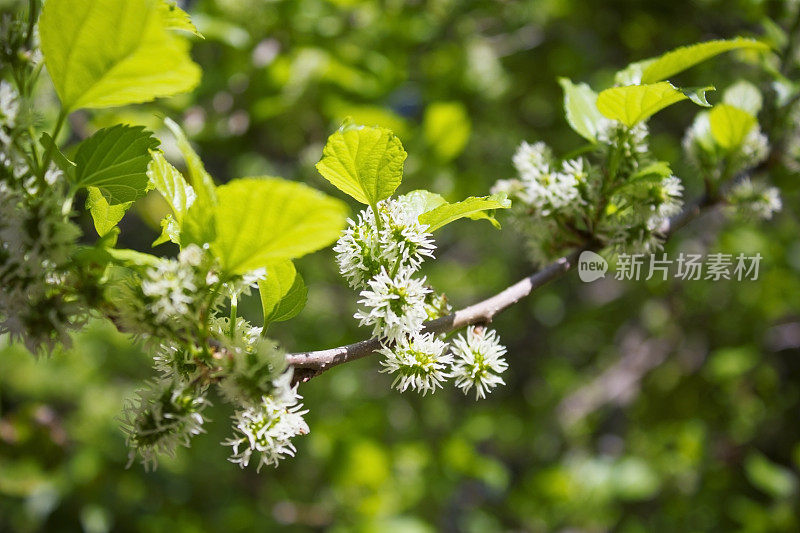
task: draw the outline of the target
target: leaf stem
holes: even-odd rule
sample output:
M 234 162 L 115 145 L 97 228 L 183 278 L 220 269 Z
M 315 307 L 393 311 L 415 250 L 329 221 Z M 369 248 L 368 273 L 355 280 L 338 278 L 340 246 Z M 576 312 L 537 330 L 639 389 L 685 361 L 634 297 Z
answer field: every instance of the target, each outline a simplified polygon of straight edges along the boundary
M 376 223 L 376 226 L 379 232 L 383 229 L 381 218 L 377 207 L 377 203 L 373 203 L 369 205 L 371 209 L 372 209 Z

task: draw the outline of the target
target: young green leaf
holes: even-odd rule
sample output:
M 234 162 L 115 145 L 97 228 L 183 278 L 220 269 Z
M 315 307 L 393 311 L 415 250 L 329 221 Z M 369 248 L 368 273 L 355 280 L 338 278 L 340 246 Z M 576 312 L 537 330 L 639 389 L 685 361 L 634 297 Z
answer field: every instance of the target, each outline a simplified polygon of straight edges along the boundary
M 708 87 L 700 89 L 682 90 L 674 87 L 668 82 L 660 82 L 653 84 L 616 87 L 602 91 L 597 100 L 597 108 L 605 117 L 619 121 L 630 127 L 641 121 L 645 120 L 662 109 L 680 101 L 688 99 L 700 105 L 708 105 L 705 99 L 705 92 L 714 88 Z
M 215 187 L 213 179 L 206 170 L 201 159 L 194 150 L 182 129 L 177 123 L 166 117 L 165 124 L 173 134 L 176 140 L 178 148 L 183 156 L 188 172 L 190 182 L 195 191 L 197 197 L 198 203 L 208 206 L 212 205 L 216 202 Z
M 731 150 L 739 147 L 757 122 L 756 118 L 747 112 L 728 104 L 719 104 L 712 109 L 709 113 L 710 128 L 715 141 L 724 149 Z
M 193 23 L 189 14 L 184 11 L 172 0 L 160 0 L 160 7 L 165 27 L 171 30 L 179 30 L 188 32 L 200 38 L 204 38 L 197 28 Z
M 298 314 L 303 308 L 307 300 L 307 289 L 302 278 L 291 261 L 283 261 L 266 267 L 266 278 L 258 282 L 264 318 L 264 328 L 271 323 L 289 320 Z
M 573 130 L 586 139 L 593 143 L 597 142 L 597 134 L 602 124 L 606 120 L 597 108 L 597 95 L 586 83 L 575 84 L 567 78 L 559 78 L 559 83 L 562 87 L 564 92 L 564 107 L 568 123 Z
M 141 126 L 118 125 L 110 128 L 101 129 L 80 144 L 75 156 L 76 169 L 74 179 L 75 184 L 80 187 L 96 186 L 111 205 L 134 201 L 143 196 L 148 188 L 149 180 L 146 172 L 151 158 L 150 151 L 158 147 L 159 141 Z
M 89 210 L 93 220 L 95 229 L 101 238 L 113 230 L 133 203 L 129 202 L 114 205 L 110 205 L 99 189 L 96 187 L 88 187 L 88 194 L 85 207 Z
M 418 189 L 410 192 L 398 198 L 403 204 L 408 211 L 418 217 L 424 213 L 430 211 L 439 206 L 448 203 L 443 196 L 426 190 Z
M 277 178 L 248 178 L 233 181 L 217 188 L 218 202 L 214 210 L 216 236 L 211 245 L 211 250 L 220 261 L 224 271 L 231 274 L 241 274 L 282 260 L 296 258 L 317 250 L 335 241 L 344 225 L 348 208 L 341 202 L 302 184 Z
M 460 218 L 485 219 L 491 222 L 495 227 L 499 227 L 497 221 L 484 211 L 499 209 L 507 209 L 512 205 L 504 193 L 483 197 L 470 197 L 462 201 L 454 203 L 446 203 L 424 213 L 419 216 L 419 223 L 428 225 L 428 231 L 432 232 Z
M 330 136 L 323 151 L 323 156 L 316 166 L 321 175 L 335 186 L 361 203 L 374 206 L 380 201 L 392 195 L 402 181 L 403 165 L 407 155 L 399 139 L 385 128 L 347 125 L 341 128 Z
M 181 173 L 167 161 L 162 152 L 151 152 L 152 159 L 148 165 L 147 174 L 153 187 L 162 195 L 170 206 L 175 220 L 179 223 L 183 221 L 183 216 L 196 199 L 196 195 L 193 188 L 186 181 Z
M 469 139 L 471 132 L 471 124 L 464 105 L 459 102 L 437 102 L 431 104 L 426 108 L 423 123 L 423 130 L 426 141 L 441 160 L 448 161 L 459 155 L 464 149 Z
M 200 68 L 190 59 L 188 42 L 168 29 L 175 26 L 174 16 L 168 16 L 161 0 L 48 0 L 43 7 L 39 22 L 42 49 L 48 71 L 65 110 L 70 112 L 80 108 L 101 108 L 143 102 L 192 90 L 200 80 Z
M 641 83 L 649 84 L 661 81 L 724 52 L 739 49 L 768 50 L 769 48 L 766 44 L 752 39 L 738 37 L 730 40 L 715 40 L 678 48 L 651 60 L 643 70 Z

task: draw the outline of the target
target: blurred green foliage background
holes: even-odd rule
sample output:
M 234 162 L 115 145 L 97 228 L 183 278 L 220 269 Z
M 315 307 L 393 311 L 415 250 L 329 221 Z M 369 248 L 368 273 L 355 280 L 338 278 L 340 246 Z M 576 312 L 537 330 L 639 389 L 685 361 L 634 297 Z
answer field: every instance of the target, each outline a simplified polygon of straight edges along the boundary
M 126 399 L 151 372 L 147 353 L 107 323 L 92 323 L 68 351 L 38 362 L 17 346 L 0 348 L 0 531 L 245 531 L 256 530 L 411 531 L 799 531 L 800 451 L 800 249 L 797 176 L 773 176 L 784 192 L 784 212 L 763 226 L 725 223 L 713 215 L 683 231 L 667 251 L 758 252 L 764 256 L 758 281 L 581 282 L 572 274 L 502 314 L 494 324 L 509 349 L 508 385 L 478 403 L 450 388 L 425 398 L 394 392 L 374 357 L 339 367 L 302 386 L 312 434 L 297 439 L 298 454 L 274 470 L 241 470 L 226 461 L 230 411 L 215 401 L 207 433 L 151 474 L 137 464 L 126 470 L 127 451 L 116 419 Z M 451 199 L 486 194 L 496 179 L 512 175 L 511 155 L 521 140 L 545 140 L 563 153 L 582 145 L 563 119 L 559 75 L 603 88 L 626 63 L 700 40 L 762 34 L 765 17 L 781 21 L 785 3 L 756 0 L 633 1 L 547 0 L 506 1 L 484 0 L 199 0 L 186 5 L 206 39 L 195 43 L 192 54 L 205 70 L 202 84 L 193 94 L 150 105 L 72 116 L 72 136 L 79 139 L 100 126 L 124 120 L 154 127 L 170 150 L 162 118 L 180 119 L 217 181 L 263 173 L 298 179 L 337 196 L 313 168 L 326 137 L 346 117 L 393 128 L 409 152 L 402 193 L 424 186 Z M 458 307 L 488 296 L 533 270 L 512 227 L 496 232 L 488 224 L 463 222 L 438 235 L 438 260 L 426 266 L 429 278 Z M 310 287 L 309 305 L 297 319 L 273 326 L 272 332 L 290 350 L 317 349 L 357 341 L 366 335 L 351 318 L 357 296 L 339 279 L 330 250 L 300 260 L 298 266 Z M 695 111 L 687 105 L 671 108 L 651 122 L 652 142 L 661 156 L 674 162 L 691 195 L 700 182 L 680 160 L 680 140 Z M 148 249 L 165 206 L 148 197 L 123 219 L 120 246 Z M 759 72 L 727 56 L 682 75 L 683 86 L 714 84 L 720 89 L 741 77 L 759 82 Z M 260 321 L 257 297 L 241 305 L 254 323 Z M 5 0 L 4 11 L 20 8 Z

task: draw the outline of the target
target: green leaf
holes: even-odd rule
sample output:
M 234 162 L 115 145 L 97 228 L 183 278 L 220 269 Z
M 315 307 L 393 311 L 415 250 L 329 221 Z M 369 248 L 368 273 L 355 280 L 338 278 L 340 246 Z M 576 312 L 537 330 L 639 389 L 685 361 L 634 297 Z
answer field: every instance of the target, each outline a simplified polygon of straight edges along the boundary
M 86 207 L 90 212 L 98 235 L 102 237 L 114 229 L 122 218 L 127 210 L 132 206 L 133 202 L 122 203 L 111 206 L 97 187 L 88 187 L 88 194 L 86 202 Z
M 425 139 L 439 158 L 444 161 L 451 160 L 460 154 L 466 146 L 471 134 L 471 123 L 464 105 L 459 102 L 437 102 L 429 105 L 426 109 L 423 121 L 423 131 Z
M 417 217 L 442 205 L 447 203 L 444 197 L 436 193 L 421 189 L 412 191 L 399 197 L 398 201 L 402 202 L 404 208 Z
M 706 105 L 704 93 L 714 88 L 710 87 L 701 89 L 685 90 L 677 89 L 667 81 L 648 85 L 634 85 L 622 87 L 616 87 L 602 91 L 597 100 L 597 108 L 605 117 L 620 121 L 630 127 L 641 121 L 645 120 L 662 109 L 683 100 L 690 99 L 700 105 Z
M 575 84 L 567 78 L 559 78 L 559 82 L 564 91 L 564 107 L 567 120 L 571 128 L 580 135 L 594 144 L 597 140 L 597 135 L 602 123 L 606 120 L 597 108 L 597 95 L 586 83 Z
M 265 329 L 270 323 L 289 320 L 297 315 L 305 306 L 307 299 L 307 289 L 302 278 L 291 261 L 283 261 L 266 267 L 266 278 L 258 283 L 264 318 L 264 325 Z
M 213 179 L 206 170 L 201 159 L 192 147 L 185 134 L 179 125 L 171 119 L 165 118 L 165 124 L 173 134 L 176 139 L 177 146 L 183 156 L 188 172 L 190 182 L 195 191 L 199 203 L 206 205 L 216 203 L 215 186 Z
M 161 232 L 160 236 L 152 243 L 154 247 L 167 242 L 171 242 L 181 245 L 181 228 L 179 223 L 177 222 L 172 214 L 167 214 L 160 222 Z
M 712 109 L 709 113 L 709 119 L 711 132 L 715 141 L 723 148 L 729 150 L 737 148 L 741 145 L 749 132 L 754 128 L 757 123 L 756 118 L 747 112 L 728 104 L 719 104 Z
M 754 116 L 758 114 L 762 107 L 763 103 L 763 98 L 758 88 L 750 82 L 743 80 L 739 80 L 724 91 L 723 96 L 723 102 L 731 105 L 747 112 Z
M 169 163 L 161 152 L 151 151 L 152 159 L 148 165 L 147 174 L 153 187 L 162 195 L 170 206 L 175 220 L 179 223 L 183 220 L 183 216 L 196 199 L 196 195 L 193 188 L 186 181 L 181 173 Z
M 484 211 L 509 208 L 511 204 L 504 193 L 483 197 L 470 197 L 460 202 L 443 204 L 419 216 L 420 223 L 428 225 L 428 231 L 432 232 L 460 218 L 483 219 L 489 220 L 495 227 L 499 227 L 498 222 Z
M 76 167 L 75 163 L 69 160 L 62 152 L 48 133 L 43 132 L 40 138 L 40 143 L 44 148 L 52 153 L 53 160 L 55 163 L 64 173 L 70 180 L 74 179 Z
M 143 102 L 188 91 L 199 83 L 201 70 L 190 58 L 188 41 L 168 29 L 176 26 L 176 19 L 160 0 L 48 0 L 43 7 L 39 22 L 41 45 L 48 71 L 65 110 L 70 112 L 80 108 L 101 108 Z
M 133 201 L 143 196 L 148 188 L 149 180 L 146 172 L 151 158 L 150 151 L 158 147 L 159 141 L 141 126 L 118 125 L 110 128 L 101 129 L 80 144 L 75 156 L 76 169 L 74 181 L 77 186 L 83 187 L 96 186 L 111 205 Z
M 171 30 L 179 30 L 188 32 L 200 38 L 204 38 L 197 28 L 193 23 L 189 14 L 182 10 L 174 1 L 168 0 L 161 0 L 160 7 L 165 27 Z
M 722 53 L 737 49 L 769 50 L 767 44 L 751 39 L 738 37 L 730 40 L 715 40 L 678 48 L 650 61 L 643 70 L 641 83 L 646 84 L 654 83 L 665 79 Z
M 296 258 L 317 250 L 335 241 L 344 225 L 347 213 L 345 204 L 302 184 L 281 179 L 269 178 L 249 178 L 237 180 L 217 188 L 218 203 L 213 212 L 217 235 L 211 245 L 211 250 L 220 261 L 223 271 L 232 274 L 240 274 L 269 265 L 278 261 Z
M 781 465 L 772 462 L 759 452 L 752 452 L 744 459 L 744 472 L 750 482 L 761 491 L 775 498 L 789 498 L 797 493 L 798 485 L 798 480 L 796 475 L 789 469 Z
M 168 117 L 164 122 L 176 138 L 177 145 L 182 154 L 187 168 L 189 180 L 196 196 L 195 200 L 185 213 L 181 222 L 181 242 L 182 246 L 193 243 L 200 245 L 212 242 L 215 237 L 216 231 L 212 214 L 217 203 L 216 187 L 212 178 L 205 168 L 202 161 L 191 145 L 180 126 Z
M 342 191 L 362 203 L 374 206 L 380 201 L 392 195 L 402 181 L 403 165 L 407 155 L 399 139 L 385 128 L 347 125 L 341 128 L 330 136 L 323 151 L 323 158 L 315 165 L 322 176 Z

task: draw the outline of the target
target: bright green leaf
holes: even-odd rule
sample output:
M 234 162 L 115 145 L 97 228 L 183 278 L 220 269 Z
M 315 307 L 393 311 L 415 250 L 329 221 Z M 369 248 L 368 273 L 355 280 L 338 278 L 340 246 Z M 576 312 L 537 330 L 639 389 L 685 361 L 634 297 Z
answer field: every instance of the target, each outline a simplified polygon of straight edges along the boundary
M 484 212 L 488 210 L 505 209 L 512 205 L 504 193 L 483 197 L 470 197 L 460 202 L 443 204 L 419 216 L 420 223 L 428 225 L 428 231 L 432 232 L 460 218 L 483 219 L 488 220 L 498 227 L 495 219 Z
M 210 248 L 220 261 L 224 271 L 231 274 L 241 274 L 282 260 L 296 258 L 317 250 L 335 241 L 344 225 L 348 208 L 341 202 L 302 184 L 277 178 L 248 178 L 233 181 L 217 189 L 218 203 L 214 210 L 216 236 Z
M 425 190 L 420 189 L 412 191 L 398 198 L 408 212 L 418 217 L 422 214 L 442 205 L 448 203 L 441 195 Z
M 386 129 L 378 127 L 354 126 L 344 126 L 330 136 L 323 151 L 323 156 L 316 166 L 321 175 L 335 186 L 358 201 L 373 206 L 378 202 L 392 195 L 402 181 L 403 165 L 407 155 L 399 139 Z
M 125 213 L 131 206 L 132 202 L 121 203 L 114 205 L 110 205 L 97 187 L 88 187 L 88 194 L 86 202 L 86 208 L 90 211 L 97 233 L 101 237 L 112 231 L 123 217 Z
M 710 87 L 691 91 L 683 91 L 674 87 L 668 81 L 647 85 L 634 85 L 622 87 L 616 87 L 602 91 L 597 100 L 597 109 L 608 118 L 620 121 L 628 127 L 648 118 L 660 110 L 673 104 L 690 98 L 698 104 L 705 101 L 703 94 L 708 90 L 714 90 Z
M 738 37 L 730 40 L 717 40 L 681 47 L 666 53 L 650 62 L 643 70 L 641 83 L 646 84 L 654 83 L 665 79 L 722 53 L 737 49 L 769 50 L 767 44 L 751 39 Z
M 157 239 L 152 244 L 153 247 L 167 242 L 171 242 L 181 245 L 181 231 L 180 224 L 177 222 L 172 214 L 168 214 L 160 221 L 161 233 Z
M 181 173 L 167 161 L 163 154 L 159 152 L 151 152 L 152 159 L 148 166 L 147 174 L 153 187 L 163 196 L 171 208 L 175 219 L 179 224 L 182 220 L 183 216 L 196 199 L 196 195 L 193 188 L 186 181 Z
M 774 463 L 757 451 L 749 454 L 744 461 L 744 471 L 749 481 L 760 490 L 769 495 L 775 498 L 789 498 L 797 493 L 798 485 L 798 480 L 796 475 L 789 469 L 781 465 Z
M 191 20 L 189 14 L 184 11 L 172 0 L 160 0 L 160 6 L 165 27 L 171 30 L 179 30 L 188 32 L 198 37 L 203 38 L 203 36 L 198 30 Z
M 723 94 L 723 102 L 731 105 L 747 112 L 754 116 L 758 114 L 762 107 L 763 103 L 763 98 L 758 88 L 751 83 L 745 80 L 740 80 L 727 88 Z
M 471 134 L 471 123 L 464 105 L 459 102 L 437 102 L 429 105 L 426 109 L 423 121 L 423 130 L 426 141 L 441 160 L 448 161 L 459 155 L 466 146 Z
M 289 320 L 298 314 L 303 308 L 307 300 L 307 287 L 291 261 L 283 261 L 266 267 L 266 278 L 258 283 L 264 317 L 264 326 L 267 327 L 270 323 Z
M 748 134 L 755 126 L 757 122 L 755 117 L 749 113 L 728 104 L 719 104 L 712 109 L 709 113 L 710 128 L 714 139 L 721 147 L 729 150 L 734 149 L 740 146 Z
M 200 69 L 190 58 L 188 41 L 168 29 L 176 26 L 175 18 L 160 0 L 48 0 L 44 5 L 39 22 L 41 45 L 48 71 L 65 110 L 69 112 L 81 108 L 101 108 L 143 102 L 188 91 L 196 86 L 200 78 Z
M 111 205 L 133 201 L 143 196 L 148 188 L 149 180 L 146 172 L 151 158 L 150 151 L 158 147 L 159 141 L 141 126 L 116 125 L 110 128 L 101 129 L 80 144 L 75 156 L 76 169 L 74 180 L 76 185 L 82 187 L 96 186 Z
M 203 204 L 212 204 L 216 202 L 215 193 L 215 187 L 213 179 L 206 170 L 201 159 L 192 147 L 184 132 L 178 124 L 167 117 L 165 124 L 173 134 L 176 139 L 177 145 L 184 159 L 188 172 L 190 182 L 197 196 L 198 203 Z
M 575 84 L 567 78 L 558 78 L 564 92 L 564 107 L 567 120 L 572 129 L 580 135 L 593 143 L 597 141 L 597 134 L 602 124 L 606 120 L 596 107 L 597 95 L 586 83 Z

